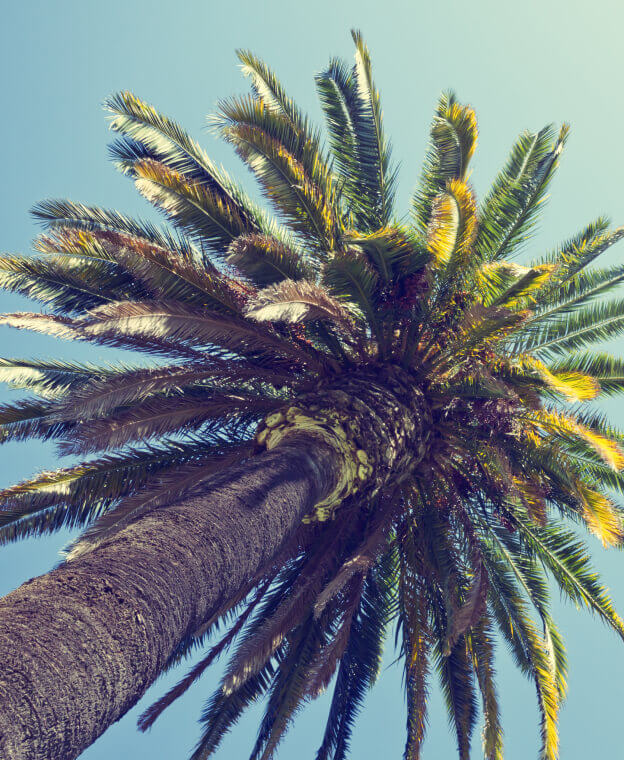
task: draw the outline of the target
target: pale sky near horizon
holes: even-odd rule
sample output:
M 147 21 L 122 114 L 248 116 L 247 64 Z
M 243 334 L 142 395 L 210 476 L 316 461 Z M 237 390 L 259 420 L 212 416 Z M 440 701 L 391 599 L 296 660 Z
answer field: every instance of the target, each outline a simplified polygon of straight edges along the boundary
M 624 161 L 621 33 L 624 11 L 620 1 L 530 0 L 520 3 L 489 0 L 424 2 L 353 0 L 318 0 L 313 4 L 282 0 L 215 2 L 196 0 L 109 0 L 105 3 L 73 0 L 1 2 L 0 47 L 4 115 L 0 122 L 4 188 L 0 217 L 0 250 L 26 253 L 37 230 L 27 210 L 44 197 L 65 197 L 156 219 L 127 180 L 115 172 L 105 153 L 109 135 L 100 102 L 112 92 L 128 88 L 177 120 L 250 188 L 253 182 L 229 150 L 206 132 L 206 118 L 219 98 L 247 90 L 233 51 L 249 47 L 274 68 L 300 105 L 318 116 L 312 76 L 334 55 L 352 58 L 351 27 L 360 27 L 371 50 L 376 81 L 382 93 L 386 128 L 401 166 L 397 209 L 404 214 L 421 166 L 431 115 L 440 90 L 450 88 L 477 109 L 480 137 L 471 180 L 482 197 L 518 132 L 554 122 L 570 121 L 572 133 L 539 228 L 527 251 L 528 257 L 545 251 L 603 213 L 624 224 Z M 624 644 L 587 613 L 553 599 L 553 605 L 569 648 L 570 694 L 561 716 L 561 760 L 621 756 L 621 705 L 624 688 Z M 140 757 L 156 760 L 184 760 L 198 738 L 201 707 L 217 683 L 220 667 L 214 668 L 144 736 L 134 729 L 138 713 L 187 671 L 185 665 L 155 685 L 141 703 L 82 756 L 87 760 Z M 351 756 L 355 760 L 402 757 L 405 730 L 401 675 L 390 640 L 384 670 L 356 725 Z M 536 758 L 539 738 L 533 686 L 516 673 L 503 645 L 499 647 L 498 666 L 507 760 Z M 0 548 L 0 594 L 53 566 L 70 533 Z M 99 348 L 74 346 L 1 328 L 0 356 L 76 356 L 98 358 Z M 281 748 L 278 758 L 313 758 L 323 730 L 328 703 L 326 697 L 306 708 Z M 0 487 L 55 464 L 52 448 L 29 443 L 5 445 L 0 452 Z M 455 757 L 454 742 L 437 688 L 432 690 L 425 759 Z M 599 567 L 620 609 L 624 612 L 624 556 L 591 540 Z M 254 740 L 260 714 L 258 706 L 243 718 L 216 756 L 219 760 L 247 757 Z M 32 308 L 25 300 L 0 293 L 2 311 Z M 617 399 L 607 407 L 614 421 L 624 427 L 623 403 Z M 624 253 L 622 242 L 609 259 L 619 261 Z M 473 757 L 482 756 L 477 731 Z M 1 389 L 0 401 L 18 397 Z M 611 348 L 623 352 L 624 341 Z

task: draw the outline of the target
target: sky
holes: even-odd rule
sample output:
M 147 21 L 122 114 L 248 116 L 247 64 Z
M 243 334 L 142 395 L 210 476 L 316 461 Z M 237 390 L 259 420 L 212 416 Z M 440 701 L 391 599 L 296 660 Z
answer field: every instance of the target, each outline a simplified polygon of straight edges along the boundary
M 107 159 L 106 147 L 110 137 L 101 104 L 106 96 L 121 89 L 131 90 L 183 124 L 215 158 L 251 187 L 252 181 L 228 147 L 218 143 L 205 127 L 218 99 L 247 90 L 234 57 L 237 48 L 250 48 L 276 70 L 290 94 L 316 118 L 319 114 L 312 77 L 333 56 L 353 57 L 350 27 L 360 28 L 371 50 L 376 82 L 382 93 L 386 128 L 401 166 L 397 211 L 405 213 L 421 166 L 431 116 L 440 91 L 450 88 L 477 110 L 480 135 L 471 181 L 482 198 L 518 132 L 567 120 L 573 129 L 540 226 L 525 252 L 529 258 L 544 252 L 602 213 L 624 224 L 624 162 L 621 31 L 624 12 L 616 0 L 551 0 L 497 1 L 316 0 L 315 4 L 282 0 L 219 2 L 208 0 L 11 1 L 1 0 L 0 85 L 4 105 L 0 128 L 3 186 L 0 210 L 0 251 L 26 254 L 37 229 L 27 210 L 41 199 L 60 196 L 153 219 L 157 218 Z M 624 688 L 624 644 L 590 615 L 554 598 L 554 610 L 567 642 L 570 664 L 570 694 L 561 714 L 561 755 L 564 760 L 621 755 L 621 705 Z M 198 719 L 204 702 L 218 682 L 220 667 L 212 669 L 144 735 L 136 732 L 136 716 L 186 671 L 186 666 L 159 680 L 137 706 L 81 756 L 88 760 L 141 756 L 156 760 L 185 760 L 199 735 Z M 405 707 L 401 689 L 401 672 L 390 641 L 382 673 L 355 727 L 352 758 L 401 758 L 404 738 Z M 497 658 L 507 760 L 537 757 L 539 739 L 533 687 L 516 672 L 502 645 Z M 45 539 L 35 539 L 0 548 L 0 595 L 52 567 L 71 534 L 66 531 Z M 76 347 L 0 327 L 0 356 L 112 358 L 95 347 Z M 55 465 L 57 459 L 51 447 L 31 443 L 5 445 L 0 453 L 0 487 Z M 280 750 L 279 758 L 314 758 L 328 705 L 325 697 L 306 708 Z M 439 693 L 433 689 L 424 758 L 454 757 L 454 744 Z M 620 609 L 624 611 L 624 558 L 618 550 L 605 551 L 592 539 L 597 563 Z M 254 741 L 260 712 L 256 707 L 238 725 L 217 754 L 218 760 L 246 757 Z M 2 312 L 31 308 L 24 299 L 0 293 Z M 624 408 L 618 400 L 606 407 L 614 422 L 624 426 Z M 0 401 L 15 398 L 15 392 L 0 391 Z M 623 257 L 622 246 L 611 254 L 610 262 Z M 474 743 L 474 757 L 481 756 L 478 735 Z M 622 341 L 611 348 L 622 354 Z

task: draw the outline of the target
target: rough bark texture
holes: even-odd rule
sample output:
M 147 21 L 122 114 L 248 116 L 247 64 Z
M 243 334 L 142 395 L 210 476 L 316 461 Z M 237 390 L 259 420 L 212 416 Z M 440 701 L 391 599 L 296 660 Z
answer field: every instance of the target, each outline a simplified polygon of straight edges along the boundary
M 94 550 L 38 578 L 34 578 L 0 601 L 0 757 L 4 760 L 72 760 L 135 704 L 159 673 L 178 642 L 218 610 L 272 558 L 306 513 L 332 488 L 336 477 L 336 453 L 313 437 L 286 440 L 277 450 L 261 454 L 213 479 L 206 494 L 162 509 L 137 521 Z

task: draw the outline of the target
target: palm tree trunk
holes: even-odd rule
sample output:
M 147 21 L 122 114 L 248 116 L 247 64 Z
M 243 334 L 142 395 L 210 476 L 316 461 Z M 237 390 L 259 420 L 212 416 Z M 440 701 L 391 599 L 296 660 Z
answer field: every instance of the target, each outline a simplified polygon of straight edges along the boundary
M 164 508 L 135 522 L 104 544 L 43 576 L 32 579 L 0 601 L 0 757 L 6 760 L 72 760 L 137 702 L 156 677 L 179 642 L 220 609 L 271 559 L 300 523 L 302 516 L 333 489 L 339 466 L 335 450 L 313 437 L 300 435 L 287 440 L 273 451 L 265 452 L 213 478 L 205 494 Z

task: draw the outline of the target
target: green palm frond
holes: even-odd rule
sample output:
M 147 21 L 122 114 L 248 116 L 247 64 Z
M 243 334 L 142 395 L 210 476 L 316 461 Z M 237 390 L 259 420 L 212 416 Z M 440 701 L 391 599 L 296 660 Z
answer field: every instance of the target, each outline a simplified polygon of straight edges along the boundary
M 584 269 L 624 236 L 624 229 L 620 227 L 614 230 L 609 230 L 609 219 L 601 217 L 591 223 L 568 241 L 560 248 L 553 253 L 547 256 L 547 260 L 556 265 L 559 271 L 560 282 L 566 282 Z
M 204 731 L 191 760 L 204 760 L 215 752 L 225 735 L 238 720 L 247 706 L 257 700 L 269 687 L 276 673 L 276 668 L 287 644 L 283 643 L 276 648 L 274 658 L 266 661 L 255 675 L 250 677 L 233 690 L 226 690 L 221 687 L 216 690 L 206 704 L 201 719 L 204 726 Z M 265 594 L 255 615 L 242 632 L 235 652 L 257 633 L 264 621 L 277 611 L 284 594 L 290 591 L 300 572 L 303 561 L 298 559 L 289 564 L 283 569 L 272 588 Z
M 334 256 L 323 268 L 323 281 L 329 292 L 337 296 L 341 295 L 346 298 L 357 307 L 356 319 L 364 319 L 379 342 L 383 345 L 381 322 L 378 307 L 379 303 L 380 287 L 379 278 L 363 254 L 349 252 L 348 254 Z
M 474 688 L 473 674 L 466 646 L 466 641 L 462 638 L 448 656 L 443 656 L 434 648 L 436 655 L 436 665 L 442 690 L 450 720 L 457 736 L 458 757 L 462 760 L 469 758 L 470 744 L 476 722 L 477 710 L 476 696 Z
M 168 218 L 185 233 L 213 248 L 221 249 L 228 244 L 239 235 L 251 232 L 257 229 L 241 212 L 238 205 L 212 192 L 210 188 L 171 169 L 166 164 L 150 159 L 144 159 L 135 165 L 135 184 L 140 193 L 155 206 L 163 211 Z
M 524 335 L 520 333 L 522 350 L 548 356 L 563 356 L 569 351 L 583 348 L 608 339 L 616 337 L 624 332 L 624 300 L 620 299 L 591 305 L 579 311 L 574 311 L 555 320 L 535 325 L 528 324 Z
M 288 96 L 274 72 L 260 59 L 248 50 L 238 50 L 237 55 L 241 63 L 241 72 L 250 79 L 253 92 L 256 98 L 264 103 L 271 111 L 284 117 L 290 122 L 294 129 L 306 137 L 308 141 L 317 142 L 315 148 L 320 154 L 319 138 L 318 131 L 312 131 L 307 118 L 299 109 L 293 99 Z
M 360 167 L 360 177 L 363 187 L 361 187 L 371 211 L 365 224 L 372 230 L 386 226 L 390 223 L 396 182 L 396 172 L 391 163 L 391 148 L 384 132 L 380 96 L 373 81 L 370 54 L 359 31 L 353 29 L 352 34 L 356 49 L 355 62 L 353 73 L 353 82 L 359 103 L 358 117 L 356 123 L 357 145 L 357 160 Z
M 576 535 L 559 525 L 553 524 L 543 527 L 531 525 L 523 518 L 517 518 L 518 528 L 530 548 L 556 578 L 559 588 L 567 594 L 573 601 L 581 603 L 597 614 L 622 637 L 624 637 L 624 624 L 616 612 L 604 586 L 600 585 L 598 573 L 591 566 L 586 545 L 578 539 Z
M 424 244 L 414 235 L 406 234 L 406 231 L 397 226 L 378 229 L 368 235 L 363 235 L 356 232 L 348 232 L 343 236 L 343 240 L 346 245 L 362 251 L 366 256 L 368 261 L 376 270 L 383 282 L 387 284 L 398 283 L 403 279 L 418 272 L 422 272 L 430 260 L 430 256 Z
M 568 129 L 565 125 L 556 137 L 550 125 L 537 133 L 524 132 L 519 138 L 512 149 L 506 166 L 496 179 L 492 188 L 485 200 L 479 214 L 479 230 L 475 244 L 475 253 L 481 259 L 490 261 L 510 257 L 526 239 L 535 223 L 537 213 L 540 208 L 567 136 Z
M 486 617 L 471 632 L 469 638 L 469 645 L 474 663 L 476 676 L 482 696 L 482 710 L 484 719 L 483 738 L 483 748 L 485 760 L 503 760 L 503 740 L 498 699 L 495 680 L 494 659 L 494 636 Z
M 387 576 L 388 566 L 392 561 L 390 556 L 386 553 L 379 567 L 366 581 L 359 606 L 352 623 L 350 637 L 337 674 L 333 697 L 323 738 L 315 760 L 346 760 L 355 719 L 367 694 L 379 675 L 384 638 L 392 602 Z
M 335 169 L 340 179 L 340 189 L 345 201 L 349 207 L 357 228 L 368 224 L 367 218 L 374 203 L 366 194 L 362 195 L 363 188 L 368 186 L 367 167 L 359 161 L 359 155 L 362 151 L 360 130 L 361 104 L 358 94 L 353 69 L 340 59 L 331 59 L 327 69 L 315 76 L 317 90 L 324 115 Z
M 624 267 L 617 265 L 606 269 L 581 271 L 561 285 L 557 281 L 557 276 L 552 278 L 557 286 L 555 293 L 547 286 L 544 298 L 538 293 L 534 300 L 537 310 L 535 317 L 531 320 L 531 324 L 553 320 L 560 316 L 582 308 L 594 302 L 599 296 L 603 296 L 616 288 L 624 281 Z
M 157 110 L 128 91 L 124 91 L 109 97 L 105 102 L 105 107 L 110 114 L 110 126 L 111 130 L 144 146 L 152 156 L 168 165 L 171 169 L 210 186 L 218 186 L 224 193 L 227 189 L 228 180 L 217 168 L 200 146 L 176 122 L 161 114 Z
M 163 231 L 151 223 L 133 219 L 117 212 L 66 200 L 45 200 L 34 206 L 32 210 L 33 216 L 53 232 L 68 229 L 88 231 L 99 231 L 114 232 L 130 235 L 162 248 L 181 252 L 186 256 L 192 249 L 191 245 L 185 240 L 168 231 Z
M 129 92 L 122 92 L 109 98 L 104 105 L 111 114 L 111 129 L 130 141 L 131 150 L 119 151 L 125 158 L 120 168 L 132 177 L 137 178 L 137 167 L 151 160 L 166 167 L 169 171 L 163 173 L 184 178 L 190 187 L 201 187 L 212 201 L 213 207 L 219 210 L 226 209 L 229 216 L 235 218 L 249 231 L 268 231 L 262 214 L 239 186 L 220 168 L 215 165 L 199 145 L 176 123 Z M 203 245 L 210 241 L 201 239 Z
M 520 668 L 535 681 L 542 720 L 542 740 L 541 759 L 552 760 L 557 757 L 558 750 L 557 719 L 560 701 L 557 670 L 561 662 L 550 653 L 547 642 L 539 634 L 527 612 L 525 599 L 527 594 L 533 603 L 537 602 L 539 607 L 543 607 L 544 586 L 532 584 L 517 566 L 508 551 L 499 552 L 501 544 L 490 548 L 484 554 L 484 558 L 489 567 L 489 574 L 496 592 L 490 596 L 490 601 L 501 632 L 510 644 L 512 652 Z

